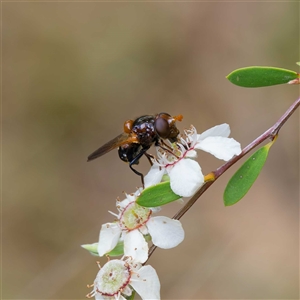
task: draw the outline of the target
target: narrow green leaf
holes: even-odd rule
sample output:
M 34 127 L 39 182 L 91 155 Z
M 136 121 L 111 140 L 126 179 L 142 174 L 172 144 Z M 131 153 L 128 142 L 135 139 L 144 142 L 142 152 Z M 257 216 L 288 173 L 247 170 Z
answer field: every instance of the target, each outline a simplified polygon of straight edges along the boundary
M 118 243 L 115 248 L 108 253 L 106 254 L 112 257 L 115 256 L 119 256 L 124 254 L 124 249 L 123 251 L 124 246 L 123 242 L 118 242 Z M 97 248 L 98 248 L 98 243 L 92 243 L 94 244 L 89 244 L 81 245 L 81 247 L 87 250 L 94 256 L 99 256 Z
M 226 78 L 232 83 L 239 86 L 244 87 L 250 87 L 248 88 L 269 86 L 287 83 L 292 80 L 296 79 L 300 76 L 295 72 L 290 70 L 279 68 L 271 67 L 255 66 L 250 67 L 242 68 L 232 71 Z
M 245 162 L 233 176 L 229 181 L 224 192 L 223 198 L 225 206 L 229 206 L 235 204 L 244 197 L 253 184 L 257 178 L 263 167 L 267 158 L 270 147 L 273 142 L 271 142 L 258 150 Z
M 98 243 L 95 243 L 91 244 L 87 244 L 81 245 L 81 247 L 89 251 L 91 255 L 92 254 L 94 256 L 99 256 L 97 248 L 98 247 Z
M 115 248 L 108 253 L 106 254 L 112 257 L 117 256 L 119 256 L 124 254 L 124 243 L 122 242 L 118 242 Z
M 136 203 L 142 206 L 147 207 L 152 207 L 161 206 L 176 200 L 180 199 L 181 197 L 173 192 L 170 186 L 170 182 L 166 181 L 150 187 L 143 190 L 141 194 L 136 201 Z

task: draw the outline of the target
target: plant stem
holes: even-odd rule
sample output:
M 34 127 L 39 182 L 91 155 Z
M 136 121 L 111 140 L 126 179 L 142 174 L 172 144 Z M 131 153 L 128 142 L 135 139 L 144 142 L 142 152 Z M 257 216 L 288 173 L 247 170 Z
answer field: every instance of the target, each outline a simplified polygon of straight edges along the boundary
M 300 104 L 300 99 L 299 97 L 280 118 L 276 123 L 257 138 L 244 148 L 240 154 L 234 157 L 226 163 L 217 169 L 213 172 L 215 179 L 214 181 L 209 181 L 204 184 L 195 194 L 173 217 L 173 219 L 178 220 L 189 210 L 203 193 L 229 168 L 242 158 L 249 152 L 267 139 L 273 140 L 278 134 L 281 128 L 290 117 L 296 110 Z M 155 245 L 152 245 L 149 250 L 148 260 L 154 251 L 155 251 L 156 247 Z

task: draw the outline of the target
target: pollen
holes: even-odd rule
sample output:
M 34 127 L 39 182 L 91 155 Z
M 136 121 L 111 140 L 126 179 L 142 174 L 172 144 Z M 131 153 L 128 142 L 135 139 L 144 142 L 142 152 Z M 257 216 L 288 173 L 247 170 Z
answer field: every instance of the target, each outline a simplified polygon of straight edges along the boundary
M 119 223 L 122 228 L 127 230 L 129 231 L 140 228 L 142 226 L 146 224 L 150 217 L 152 212 L 149 208 L 147 208 L 140 206 L 134 202 L 131 202 L 124 210 L 121 215 Z
M 123 290 L 128 284 L 131 278 L 131 272 L 129 266 L 125 264 L 125 262 L 118 260 L 112 260 L 107 262 L 98 273 L 94 283 L 94 289 L 89 295 L 93 295 L 93 291 L 95 293 L 99 293 L 104 296 L 113 296 L 117 295 L 123 291 Z

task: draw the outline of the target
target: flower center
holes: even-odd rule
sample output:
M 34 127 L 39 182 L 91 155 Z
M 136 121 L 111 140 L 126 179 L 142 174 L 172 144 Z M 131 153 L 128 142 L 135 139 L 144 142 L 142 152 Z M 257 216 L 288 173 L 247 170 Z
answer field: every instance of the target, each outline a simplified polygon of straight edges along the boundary
M 174 160 L 174 158 L 172 162 L 171 159 L 169 164 L 168 162 L 165 166 L 165 168 L 172 166 L 173 166 L 179 162 L 179 161 L 183 159 L 187 156 L 188 152 L 193 151 L 194 151 L 194 147 L 190 147 L 189 149 L 185 149 L 181 154 L 178 159 Z
M 123 290 L 129 283 L 131 277 L 131 273 L 128 264 L 123 261 L 117 260 L 111 260 L 104 265 L 98 273 L 94 283 L 95 289 L 99 293 L 105 296 L 113 296 L 117 294 Z
M 152 212 L 149 208 L 146 208 L 139 205 L 134 202 L 130 202 L 127 206 L 122 213 L 122 214 L 119 221 L 120 223 L 120 227 L 123 229 L 130 231 L 139 228 L 145 224 L 148 221 L 150 216 Z

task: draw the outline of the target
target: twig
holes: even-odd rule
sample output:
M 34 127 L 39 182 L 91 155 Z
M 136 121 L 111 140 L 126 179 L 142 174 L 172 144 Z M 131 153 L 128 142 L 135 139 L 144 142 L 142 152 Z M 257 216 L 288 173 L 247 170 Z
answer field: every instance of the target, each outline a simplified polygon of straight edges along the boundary
M 204 184 L 195 194 L 173 217 L 173 219 L 178 220 L 189 210 L 203 193 L 229 168 L 242 158 L 249 152 L 267 139 L 273 140 L 279 132 L 281 128 L 290 117 L 296 110 L 300 104 L 300 99 L 299 97 L 289 108 L 276 123 L 248 145 L 244 148 L 240 154 L 234 157 L 229 161 L 217 169 L 213 172 L 214 176 L 214 181 L 209 181 Z M 156 247 L 155 245 L 152 245 L 149 250 L 148 260 L 154 251 L 155 251 Z

